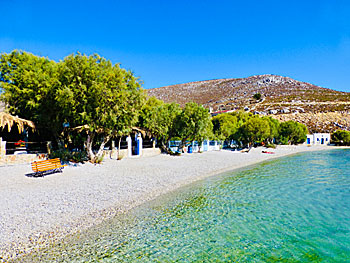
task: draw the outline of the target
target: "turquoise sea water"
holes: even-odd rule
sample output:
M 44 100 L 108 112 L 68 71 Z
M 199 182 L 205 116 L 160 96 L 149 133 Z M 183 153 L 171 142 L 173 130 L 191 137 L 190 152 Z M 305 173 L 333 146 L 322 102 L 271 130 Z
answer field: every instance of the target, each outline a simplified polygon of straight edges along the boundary
M 78 236 L 72 237 L 50 249 L 31 256 L 28 260 L 79 262 L 350 262 L 350 150 L 335 150 L 331 151 L 306 153 L 279 159 L 257 165 L 241 170 L 210 178 L 181 189 L 135 209 L 128 213 L 115 218 Z

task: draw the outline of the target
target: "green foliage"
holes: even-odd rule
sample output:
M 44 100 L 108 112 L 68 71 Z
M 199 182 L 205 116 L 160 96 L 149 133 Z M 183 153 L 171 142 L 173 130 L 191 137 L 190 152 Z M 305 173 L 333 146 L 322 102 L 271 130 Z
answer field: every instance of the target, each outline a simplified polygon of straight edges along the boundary
M 57 102 L 55 96 L 55 89 L 59 86 L 58 73 L 58 68 L 57 63 L 46 58 L 36 56 L 32 54 L 15 50 L 9 54 L 3 53 L 0 57 L 0 90 L 2 90 L 2 97 L 8 106 L 10 113 L 33 121 L 39 129 L 47 129 L 55 134 L 59 134 L 62 128 L 62 124 L 57 115 L 59 111 Z
M 231 115 L 236 117 L 237 119 L 237 126 L 238 128 L 242 126 L 243 124 L 251 118 L 253 117 L 252 113 L 248 112 L 240 111 L 235 111 L 237 112 L 228 113 Z
M 350 132 L 348 131 L 342 130 L 338 130 L 331 134 L 331 141 L 337 145 L 350 145 Z
M 220 140 L 225 140 L 230 138 L 235 134 L 238 129 L 238 124 L 237 117 L 230 114 L 225 113 L 216 116 L 212 118 L 213 127 L 213 131 L 216 137 Z
M 89 160 L 86 152 L 85 151 L 79 152 L 70 152 L 69 150 L 65 149 L 59 149 L 59 150 L 51 152 L 51 153 L 49 156 L 49 158 L 60 158 L 61 161 L 66 162 L 73 161 L 71 162 L 79 163 L 83 163 Z
M 272 143 L 273 139 L 278 138 L 279 134 L 279 128 L 280 122 L 278 120 L 271 117 L 263 117 L 262 119 L 266 120 L 268 123 L 270 128 L 270 132 L 266 139 L 269 143 Z
M 257 94 L 254 94 L 253 98 L 257 100 L 260 100 L 262 96 L 260 93 L 255 93 Z
M 265 119 L 258 117 L 253 117 L 248 120 L 240 127 L 239 132 L 239 136 L 244 143 L 248 143 L 261 142 L 267 139 L 270 135 L 270 129 L 269 122 Z
M 306 141 L 308 131 L 306 126 L 302 124 L 295 121 L 290 120 L 290 121 L 283 122 L 281 123 L 279 128 L 280 142 L 283 144 L 297 144 L 302 143 Z
M 144 128 L 160 141 L 164 147 L 166 143 L 172 136 L 176 132 L 175 127 L 176 120 L 181 113 L 181 109 L 178 104 L 173 103 L 169 104 L 163 102 L 152 97 L 147 100 L 141 111 L 139 125 Z
M 95 164 L 101 164 L 104 158 L 104 154 L 100 155 L 98 155 L 94 161 Z
M 61 84 L 57 92 L 57 100 L 60 106 L 60 112 L 65 120 L 71 123 L 71 126 L 88 125 L 92 131 L 102 129 L 105 134 L 110 134 L 114 131 L 130 131 L 131 127 L 136 124 L 139 111 L 143 103 L 143 93 L 140 88 L 141 84 L 133 75 L 131 72 L 120 68 L 119 64 L 112 65 L 112 63 L 97 55 L 89 56 L 79 54 L 67 56 L 61 63 L 59 69 L 59 79 Z
M 176 128 L 178 135 L 182 140 L 183 142 L 187 141 L 197 141 L 200 143 L 205 139 L 209 138 L 213 136 L 213 126 L 211 121 L 211 117 L 208 110 L 203 107 L 202 106 L 192 102 L 186 104 L 180 115 L 178 117 L 176 123 Z

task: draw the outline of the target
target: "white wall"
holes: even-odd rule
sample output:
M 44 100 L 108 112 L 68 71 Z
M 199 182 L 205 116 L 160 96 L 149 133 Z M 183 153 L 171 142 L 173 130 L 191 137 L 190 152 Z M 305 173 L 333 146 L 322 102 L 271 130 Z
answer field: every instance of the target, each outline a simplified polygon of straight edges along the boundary
M 328 133 L 314 133 L 316 134 L 308 135 L 307 134 L 307 139 L 306 144 L 315 145 L 326 145 L 330 144 L 330 134 Z

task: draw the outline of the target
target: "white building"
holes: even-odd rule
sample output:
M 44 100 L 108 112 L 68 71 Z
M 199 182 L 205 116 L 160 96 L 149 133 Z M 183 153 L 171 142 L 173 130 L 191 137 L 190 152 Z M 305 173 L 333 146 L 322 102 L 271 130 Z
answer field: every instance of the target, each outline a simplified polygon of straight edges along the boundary
M 311 145 L 329 145 L 330 143 L 330 134 L 328 133 L 316 133 L 314 134 L 308 134 L 307 137 L 306 144 Z

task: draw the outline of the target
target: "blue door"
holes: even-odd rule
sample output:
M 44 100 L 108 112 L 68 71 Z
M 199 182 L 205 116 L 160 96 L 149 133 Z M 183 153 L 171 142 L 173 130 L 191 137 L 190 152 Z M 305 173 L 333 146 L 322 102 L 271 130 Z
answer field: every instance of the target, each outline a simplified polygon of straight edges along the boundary
M 307 144 L 310 144 L 310 138 L 307 138 Z
M 324 138 L 321 138 L 321 144 L 324 144 Z

